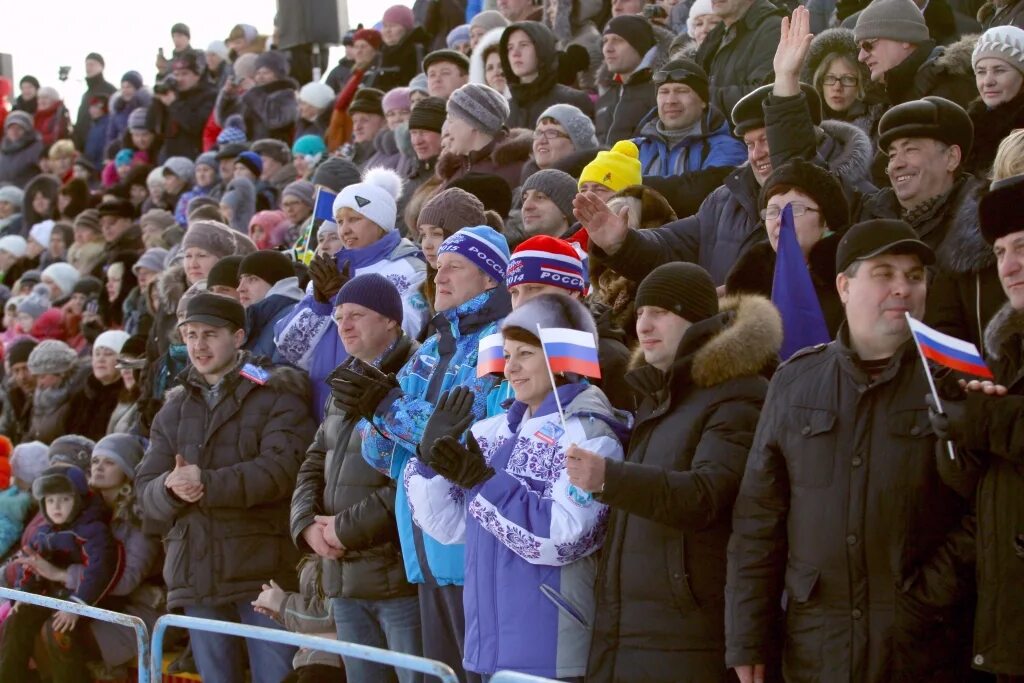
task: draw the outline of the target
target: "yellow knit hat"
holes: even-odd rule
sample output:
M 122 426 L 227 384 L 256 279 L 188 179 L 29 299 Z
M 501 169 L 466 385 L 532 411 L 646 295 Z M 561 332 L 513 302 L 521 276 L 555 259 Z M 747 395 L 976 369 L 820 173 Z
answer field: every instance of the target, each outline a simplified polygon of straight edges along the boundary
M 642 184 L 641 165 L 639 159 L 639 150 L 633 142 L 628 140 L 624 140 L 616 143 L 610 151 L 599 152 L 594 160 L 584 168 L 579 179 L 579 186 L 589 182 L 594 182 L 603 185 L 616 192 L 632 185 Z

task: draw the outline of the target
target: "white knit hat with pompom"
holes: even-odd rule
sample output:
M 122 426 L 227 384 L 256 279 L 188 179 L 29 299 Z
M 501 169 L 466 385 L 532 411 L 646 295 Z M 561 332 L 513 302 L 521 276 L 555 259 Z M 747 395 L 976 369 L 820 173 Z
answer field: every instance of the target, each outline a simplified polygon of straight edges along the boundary
M 404 181 L 395 171 L 379 167 L 370 169 L 365 172 L 361 183 L 347 186 L 337 196 L 331 209 L 336 217 L 338 212 L 342 207 L 351 209 L 373 222 L 387 233 L 396 230 L 397 202 L 402 192 Z

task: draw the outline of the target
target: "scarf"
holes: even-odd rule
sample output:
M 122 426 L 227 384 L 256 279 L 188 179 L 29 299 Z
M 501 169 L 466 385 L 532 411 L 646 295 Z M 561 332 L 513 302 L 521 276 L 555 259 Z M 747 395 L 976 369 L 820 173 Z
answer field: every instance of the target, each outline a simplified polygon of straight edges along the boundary
M 336 263 L 339 271 L 343 270 L 347 263 L 350 277 L 354 277 L 360 269 L 365 268 L 385 259 L 399 244 L 401 240 L 401 234 L 396 230 L 387 233 L 376 242 L 365 247 L 350 249 L 342 249 L 335 254 Z

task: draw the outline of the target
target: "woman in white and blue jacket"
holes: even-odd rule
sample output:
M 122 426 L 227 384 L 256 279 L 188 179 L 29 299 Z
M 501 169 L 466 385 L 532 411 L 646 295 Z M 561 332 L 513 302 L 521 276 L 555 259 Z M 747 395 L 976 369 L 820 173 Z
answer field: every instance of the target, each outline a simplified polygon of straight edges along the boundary
M 409 461 L 403 478 L 414 520 L 429 535 L 442 543 L 465 543 L 465 668 L 488 677 L 501 669 L 565 680 L 583 680 L 595 607 L 593 588 L 597 565 L 596 553 L 603 542 L 608 513 L 606 506 L 570 484 L 565 466 L 567 450 L 575 445 L 621 461 L 631 421 L 629 414 L 614 409 L 601 391 L 576 376 L 557 377 L 554 389 L 536 331 L 538 325 L 591 331 L 596 336 L 596 328 L 588 311 L 581 303 L 561 294 L 546 294 L 529 301 L 507 317 L 501 327 L 504 340 L 505 376 L 515 396 L 505 413 L 475 423 L 464 445 L 450 435 L 437 439 L 432 448 Z M 469 413 L 474 398 L 463 388 L 442 396 L 431 422 L 441 423 L 440 433 Z M 555 390 L 565 411 L 564 426 L 558 412 Z M 433 429 L 429 422 L 423 440 Z

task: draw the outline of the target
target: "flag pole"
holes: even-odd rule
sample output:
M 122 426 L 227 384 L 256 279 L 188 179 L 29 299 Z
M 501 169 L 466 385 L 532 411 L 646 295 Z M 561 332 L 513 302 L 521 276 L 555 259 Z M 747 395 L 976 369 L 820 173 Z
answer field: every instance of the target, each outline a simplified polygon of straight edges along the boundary
M 911 330 L 912 338 L 919 353 L 927 380 L 938 411 L 943 412 L 941 400 L 934 383 L 934 380 L 930 372 L 928 361 L 912 329 Z M 955 449 L 952 442 L 947 440 L 947 449 L 951 460 L 956 461 Z M 908 311 L 904 313 L 909 327 L 912 319 Z
M 554 395 L 557 408 L 561 421 L 564 432 L 568 434 L 568 429 L 564 413 L 557 390 L 555 379 L 541 334 L 542 330 L 541 325 L 537 323 L 538 336 L 548 372 L 552 387 L 552 391 Z

